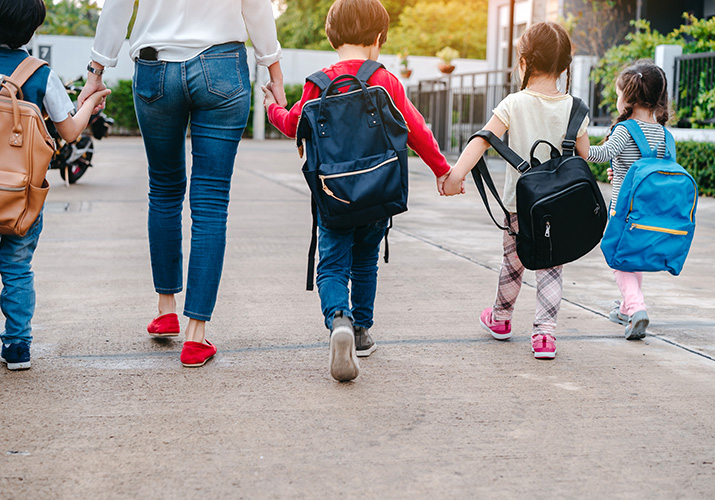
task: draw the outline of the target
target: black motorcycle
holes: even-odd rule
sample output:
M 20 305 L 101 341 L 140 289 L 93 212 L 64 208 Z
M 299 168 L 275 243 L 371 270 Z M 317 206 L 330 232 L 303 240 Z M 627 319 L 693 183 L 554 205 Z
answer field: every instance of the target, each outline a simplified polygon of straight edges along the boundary
M 57 147 L 50 164 L 49 169 L 58 169 L 66 185 L 73 184 L 79 180 L 92 165 L 91 161 L 94 153 L 92 136 L 99 141 L 108 134 L 109 128 L 115 121 L 101 111 L 90 118 L 89 125 L 91 136 L 84 132 L 74 143 L 68 143 L 61 138 L 51 120 L 46 120 L 47 127 L 50 134 L 56 141 Z M 81 91 L 81 87 L 76 87 L 73 81 L 64 86 L 70 94 L 76 94 Z

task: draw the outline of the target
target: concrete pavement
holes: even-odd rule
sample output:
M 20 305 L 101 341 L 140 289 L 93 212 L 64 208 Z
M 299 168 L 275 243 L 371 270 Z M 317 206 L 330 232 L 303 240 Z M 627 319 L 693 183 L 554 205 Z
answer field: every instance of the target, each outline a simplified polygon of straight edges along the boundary
M 528 273 L 514 314 L 514 339 L 497 343 L 478 326 L 478 313 L 493 301 L 501 248 L 501 232 L 490 222 L 472 185 L 466 197 L 438 198 L 430 171 L 417 159 L 412 159 L 410 211 L 396 218 L 391 237 L 391 263 L 381 266 L 374 335 L 380 348 L 361 364 L 362 372 L 354 383 L 338 384 L 328 376 L 327 331 L 322 327 L 317 294 L 303 291 L 310 224 L 308 193 L 299 170 L 301 164 L 290 141 L 241 143 L 230 209 L 228 244 L 220 297 L 206 336 L 220 349 L 216 358 L 200 370 L 179 365 L 180 340 L 155 341 L 144 330 L 155 311 L 146 237 L 146 164 L 139 138 L 110 138 L 96 144 L 95 168 L 75 185 L 65 189 L 55 171 L 47 176 L 53 186 L 45 208 L 45 228 L 34 260 L 38 296 L 31 371 L 0 371 L 0 499 L 89 498 L 635 498 L 711 498 L 715 487 L 715 270 L 710 257 L 715 239 L 715 199 L 701 199 L 694 245 L 682 275 L 649 274 L 643 283 L 652 323 L 645 341 L 626 342 L 621 328 L 605 319 L 618 290 L 598 250 L 566 268 L 555 361 L 534 361 L 528 342 L 535 303 L 532 273 Z M 185 235 L 191 221 L 185 211 Z

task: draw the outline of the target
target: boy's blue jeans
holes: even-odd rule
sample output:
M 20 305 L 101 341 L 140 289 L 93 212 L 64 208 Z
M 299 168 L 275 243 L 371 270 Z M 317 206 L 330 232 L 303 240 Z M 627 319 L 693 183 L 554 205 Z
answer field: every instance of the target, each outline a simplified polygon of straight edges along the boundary
M 319 261 L 317 268 L 317 284 L 326 327 L 331 330 L 335 312 L 342 311 L 353 320 L 355 326 L 369 328 L 373 325 L 373 313 L 376 294 L 379 251 L 389 220 L 384 219 L 372 224 L 345 230 L 326 229 L 318 218 L 318 239 Z
M 212 47 L 188 61 L 176 62 L 136 60 L 134 80 L 134 102 L 149 164 L 149 195 L 148 228 L 151 262 L 155 291 L 161 294 L 174 294 L 182 291 L 182 209 L 187 186 L 185 143 L 187 127 L 190 123 L 192 161 L 189 193 L 192 227 L 184 316 L 200 320 L 209 321 L 214 308 L 223 266 L 226 242 L 226 229 L 231 182 L 238 145 L 247 122 L 250 104 L 251 89 L 244 43 L 232 42 Z
M 25 236 L 4 235 L 0 236 L 0 271 L 3 287 L 0 296 L 0 308 L 5 318 L 5 328 L 0 337 L 5 344 L 24 342 L 31 343 L 32 339 L 31 330 L 31 321 L 34 314 L 36 298 L 34 286 L 34 274 L 31 268 L 31 261 L 38 242 L 43 225 L 43 217 L 41 212 L 37 219 Z

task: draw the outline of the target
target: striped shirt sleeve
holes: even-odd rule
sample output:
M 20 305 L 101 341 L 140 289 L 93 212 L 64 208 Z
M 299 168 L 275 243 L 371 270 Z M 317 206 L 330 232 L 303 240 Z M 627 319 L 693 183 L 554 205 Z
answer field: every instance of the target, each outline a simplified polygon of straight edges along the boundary
M 611 210 L 615 209 L 618 196 L 623 181 L 632 164 L 642 157 L 640 150 L 624 126 L 617 126 L 608 139 L 602 146 L 590 146 L 588 161 L 601 162 L 612 161 L 613 176 L 612 189 Z M 651 148 L 657 148 L 658 157 L 662 158 L 665 152 L 664 139 L 664 130 L 661 125 L 637 121 L 641 128 Z

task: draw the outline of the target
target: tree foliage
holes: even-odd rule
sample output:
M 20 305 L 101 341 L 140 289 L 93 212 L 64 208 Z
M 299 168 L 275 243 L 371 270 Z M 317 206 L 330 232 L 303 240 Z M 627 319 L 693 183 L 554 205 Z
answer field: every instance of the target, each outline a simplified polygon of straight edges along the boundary
M 487 13 L 488 5 L 487 0 L 455 0 L 443 1 L 421 0 L 411 6 L 405 7 L 400 16 L 398 25 L 389 36 L 385 51 L 394 52 L 406 47 L 412 55 L 433 56 L 444 47 L 449 46 L 457 50 L 462 58 L 485 58 L 486 54 Z
M 432 0 L 381 0 L 390 15 L 391 22 L 387 43 L 383 49 L 384 53 L 396 53 L 406 48 L 410 54 L 432 56 L 447 45 L 458 50 L 461 57 L 484 58 L 486 49 L 487 0 L 453 0 L 436 2 Z M 273 0 L 282 13 L 277 20 L 278 35 L 282 45 L 287 48 L 296 48 L 329 50 L 330 46 L 324 31 L 325 17 L 334 0 Z
M 330 50 L 330 45 L 326 37 L 324 28 L 326 16 L 333 0 L 282 0 L 279 4 L 283 13 L 277 18 L 276 23 L 279 39 L 283 47 L 320 50 Z
M 94 36 L 100 12 L 99 8 L 94 0 L 61 0 L 54 2 L 51 0 L 45 0 L 47 13 L 44 24 L 38 29 L 38 33 L 57 35 L 90 36 Z
M 622 42 L 629 31 L 629 20 L 633 18 L 630 0 L 581 0 L 575 3 L 575 8 L 562 19 L 562 23 L 569 33 L 577 53 L 602 57 L 607 50 L 614 45 Z
M 688 54 L 715 51 L 715 18 L 709 20 L 699 19 L 687 13 L 683 15 L 685 23 L 666 36 L 650 28 L 650 24 L 646 20 L 635 21 L 631 23 L 635 29 L 625 37 L 625 43 L 611 48 L 605 53 L 591 73 L 591 77 L 595 82 L 604 85 L 601 104 L 608 106 L 610 112 L 615 113 L 616 94 L 615 82 L 620 72 L 627 66 L 640 59 L 653 59 L 656 46 L 663 44 L 679 45 L 683 47 L 683 53 Z M 701 108 L 697 111 L 702 114 L 710 113 L 711 118 L 715 110 L 715 101 L 707 93 L 710 89 L 704 89 L 699 101 Z M 679 110 L 680 116 L 691 113 L 691 110 Z

